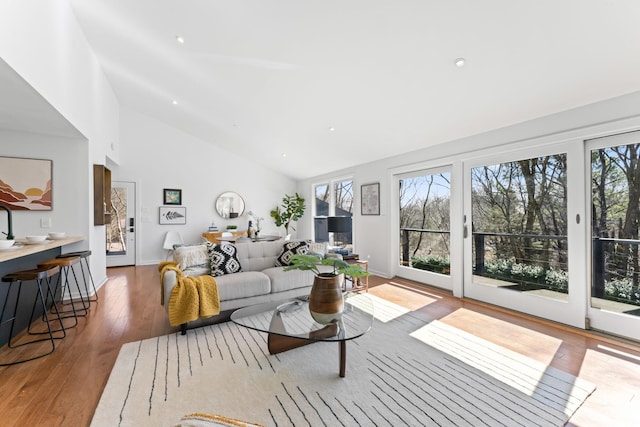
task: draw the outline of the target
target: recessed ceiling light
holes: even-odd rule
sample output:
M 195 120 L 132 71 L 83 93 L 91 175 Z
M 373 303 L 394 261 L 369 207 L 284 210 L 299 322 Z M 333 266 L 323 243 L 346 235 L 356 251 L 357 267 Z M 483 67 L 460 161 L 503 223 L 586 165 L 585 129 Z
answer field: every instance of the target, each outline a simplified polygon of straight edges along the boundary
M 176 41 L 181 44 L 184 44 L 185 42 L 184 38 L 181 36 L 176 36 Z
M 170 102 L 174 105 L 177 105 L 178 103 L 178 101 L 174 99 L 175 100 L 173 100 Z
M 331 132 L 334 132 L 335 130 L 335 128 L 334 127 L 330 127 L 327 129 Z
M 283 158 L 286 158 L 287 156 L 286 152 L 285 154 L 284 152 L 282 155 Z
M 456 66 L 460 68 L 464 66 L 465 64 L 465 59 L 463 58 L 457 58 L 454 62 Z

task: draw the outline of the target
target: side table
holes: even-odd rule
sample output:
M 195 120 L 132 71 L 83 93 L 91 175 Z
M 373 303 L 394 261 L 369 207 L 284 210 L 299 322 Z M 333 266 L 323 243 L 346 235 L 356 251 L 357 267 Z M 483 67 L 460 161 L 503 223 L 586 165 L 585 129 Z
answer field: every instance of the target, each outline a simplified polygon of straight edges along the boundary
M 350 278 L 352 284 L 352 288 L 348 291 L 354 292 L 358 292 L 363 291 L 368 292 L 368 276 L 361 278 Z M 358 254 L 349 254 L 347 255 L 343 255 L 343 260 L 350 264 L 355 264 L 359 265 L 363 268 L 368 272 L 368 260 L 360 260 Z M 345 287 L 346 289 L 346 282 Z

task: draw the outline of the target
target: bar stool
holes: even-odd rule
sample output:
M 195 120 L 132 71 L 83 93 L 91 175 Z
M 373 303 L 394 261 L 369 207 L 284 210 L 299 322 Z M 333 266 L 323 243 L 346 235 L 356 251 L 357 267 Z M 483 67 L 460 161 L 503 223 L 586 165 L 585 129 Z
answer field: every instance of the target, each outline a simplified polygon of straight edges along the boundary
M 8 274 L 2 277 L 2 282 L 8 282 L 9 286 L 0 317 L 0 325 L 7 323 L 11 324 L 8 344 L 8 348 L 14 349 L 26 345 L 44 341 L 50 341 L 51 347 L 47 352 L 8 363 L 0 363 L 0 366 L 8 366 L 26 362 L 40 358 L 52 353 L 55 349 L 55 339 L 63 339 L 66 335 L 60 314 L 56 308 L 54 308 L 57 319 L 60 325 L 60 329 L 56 330 L 52 329 L 48 314 L 48 309 L 46 303 L 48 297 L 51 293 L 51 277 L 59 273 L 59 267 L 55 266 L 45 266 L 30 270 L 20 271 Z M 28 335 L 40 335 L 45 334 L 49 337 L 34 339 L 30 341 L 14 345 L 12 341 L 14 333 L 14 328 L 18 305 L 23 284 L 29 281 L 34 281 L 37 285 L 37 294 L 34 301 L 27 331 Z M 31 326 L 38 302 L 39 299 L 42 306 L 44 320 L 47 325 L 47 332 L 31 332 Z M 11 291 L 14 283 L 18 284 L 18 292 L 13 310 L 12 316 L 5 320 L 4 317 Z M 43 289 L 43 281 L 45 281 L 47 288 L 46 298 Z M 61 336 L 53 336 L 56 331 L 60 331 L 64 334 Z
M 52 259 L 39 263 L 39 267 L 56 266 L 60 269 L 53 294 L 54 299 L 52 303 L 56 304 L 55 300 L 55 296 L 61 287 L 61 305 L 71 305 L 71 310 L 60 310 L 60 313 L 66 314 L 61 318 L 74 318 L 74 325 L 66 326 L 71 328 L 77 326 L 77 318 L 87 316 L 90 302 L 84 298 L 74 266 L 80 262 L 80 257 L 74 256 L 75 257 L 58 258 Z M 76 302 L 72 300 L 72 296 L 70 287 L 69 278 L 70 274 L 73 274 L 74 281 L 78 292 L 80 296 L 80 301 L 82 305 L 80 308 L 76 308 Z M 70 301 L 69 303 L 64 303 L 65 292 L 68 292 Z M 64 273 L 65 279 L 64 284 L 62 284 L 62 276 Z
M 88 283 L 86 279 L 85 272 L 85 265 L 93 289 L 94 295 L 93 299 L 89 298 L 90 302 L 98 302 L 98 296 L 94 281 L 92 275 L 88 258 L 92 254 L 91 250 L 82 250 L 84 251 L 79 251 L 62 254 L 57 256 L 57 258 L 65 258 L 70 257 L 77 256 L 81 258 L 81 263 L 80 263 L 82 275 L 84 280 L 86 291 L 89 296 L 89 292 Z M 84 265 L 82 262 L 84 259 Z

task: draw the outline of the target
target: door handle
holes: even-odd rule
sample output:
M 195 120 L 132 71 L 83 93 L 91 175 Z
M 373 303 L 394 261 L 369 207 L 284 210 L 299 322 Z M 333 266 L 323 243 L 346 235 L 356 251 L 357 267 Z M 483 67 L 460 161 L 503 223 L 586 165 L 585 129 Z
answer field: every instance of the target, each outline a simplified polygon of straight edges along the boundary
M 468 230 L 467 225 L 464 225 L 463 228 L 463 238 L 467 238 L 468 236 Z

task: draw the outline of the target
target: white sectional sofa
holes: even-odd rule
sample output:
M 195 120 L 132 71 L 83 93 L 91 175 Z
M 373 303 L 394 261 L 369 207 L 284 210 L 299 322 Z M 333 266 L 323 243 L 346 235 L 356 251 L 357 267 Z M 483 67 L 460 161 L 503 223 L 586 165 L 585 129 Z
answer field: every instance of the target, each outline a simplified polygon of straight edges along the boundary
M 221 315 L 190 322 L 188 326 L 190 328 L 220 320 L 226 311 L 264 302 L 275 301 L 309 294 L 314 278 L 313 272 L 296 270 L 284 271 L 284 266 L 276 266 L 276 259 L 286 260 L 292 252 L 283 254 L 283 245 L 290 247 L 301 243 L 301 241 L 273 241 L 238 243 L 234 245 L 241 271 L 215 276 L 219 294 Z M 174 256 L 184 276 L 197 276 L 211 274 L 210 254 L 213 244 L 204 244 L 175 248 Z M 164 307 L 168 309 L 171 293 L 176 283 L 176 272 L 171 270 L 164 273 L 162 285 Z M 310 245 L 309 252 L 327 256 L 325 244 L 306 243 Z M 319 266 L 321 270 L 331 271 L 331 266 Z M 184 333 L 188 327 L 185 323 L 181 328 Z M 215 265 L 213 270 L 220 269 Z M 206 259 L 201 258 L 205 254 Z

